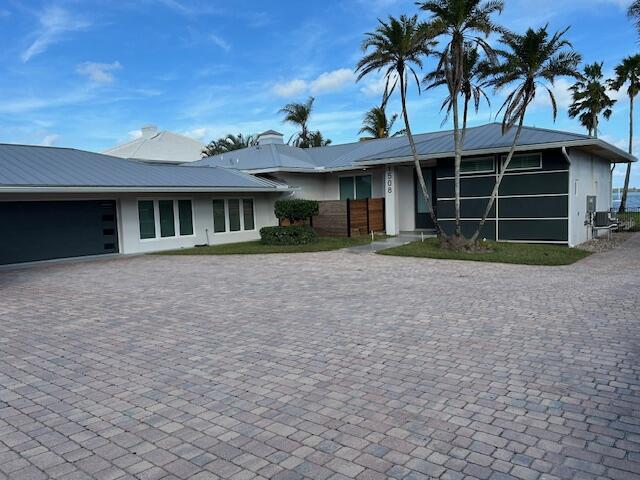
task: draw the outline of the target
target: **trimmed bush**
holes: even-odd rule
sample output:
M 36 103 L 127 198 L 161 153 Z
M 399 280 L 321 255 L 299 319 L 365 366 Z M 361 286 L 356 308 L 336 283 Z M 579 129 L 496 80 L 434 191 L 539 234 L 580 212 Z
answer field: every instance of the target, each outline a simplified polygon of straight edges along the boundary
M 275 216 L 280 220 L 287 220 L 292 224 L 307 220 L 313 216 L 318 214 L 319 208 L 319 203 L 313 200 L 295 199 L 289 199 L 285 200 L 276 200 L 274 208 Z
M 261 242 L 266 245 L 301 245 L 318 242 L 318 237 L 316 233 L 311 227 L 304 225 L 299 225 L 297 226 L 288 226 L 284 227 L 280 226 L 264 227 L 260 229 Z

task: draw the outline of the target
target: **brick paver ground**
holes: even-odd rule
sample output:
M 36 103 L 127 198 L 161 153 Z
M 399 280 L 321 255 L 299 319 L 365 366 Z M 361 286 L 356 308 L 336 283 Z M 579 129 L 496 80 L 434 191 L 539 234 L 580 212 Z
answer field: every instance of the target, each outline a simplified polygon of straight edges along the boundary
M 141 257 L 0 272 L 0 477 L 21 480 L 45 478 L 146 479 L 270 478 L 277 479 L 459 479 L 640 478 L 640 235 L 615 251 L 593 256 L 573 266 L 552 268 L 411 259 L 340 252 L 282 256 L 209 257 Z

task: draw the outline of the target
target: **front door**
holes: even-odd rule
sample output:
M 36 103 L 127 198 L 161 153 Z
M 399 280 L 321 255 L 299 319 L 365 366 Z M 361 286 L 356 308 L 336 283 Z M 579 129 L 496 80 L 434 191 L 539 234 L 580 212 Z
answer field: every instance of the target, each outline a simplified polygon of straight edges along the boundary
M 424 197 L 424 196 L 416 175 L 414 173 L 415 222 L 415 229 L 434 229 L 434 224 L 430 217 Z M 422 172 L 433 207 L 435 212 L 435 199 L 433 193 L 435 190 L 435 177 L 435 168 L 427 168 L 423 167 Z

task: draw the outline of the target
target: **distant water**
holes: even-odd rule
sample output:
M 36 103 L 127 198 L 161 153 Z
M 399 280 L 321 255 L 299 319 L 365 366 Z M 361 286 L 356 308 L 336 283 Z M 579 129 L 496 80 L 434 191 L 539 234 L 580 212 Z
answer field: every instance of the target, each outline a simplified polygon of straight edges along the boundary
M 640 209 L 640 192 L 629 192 L 627 199 L 627 208 L 632 209 Z M 613 201 L 613 208 L 616 209 L 619 207 L 621 193 L 614 192 Z

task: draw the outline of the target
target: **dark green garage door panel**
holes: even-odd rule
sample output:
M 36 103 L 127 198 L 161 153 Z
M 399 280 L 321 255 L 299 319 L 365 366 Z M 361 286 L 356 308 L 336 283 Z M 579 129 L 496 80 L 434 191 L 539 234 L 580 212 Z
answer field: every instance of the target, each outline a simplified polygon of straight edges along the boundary
M 541 219 L 537 220 L 499 220 L 499 240 L 541 241 L 567 242 L 568 238 L 568 221 L 565 219 L 554 219 L 546 220 Z
M 0 222 L 2 233 L 0 237 L 0 264 L 7 264 L 50 259 L 111 253 L 117 253 L 116 209 L 115 201 L 63 201 L 39 202 L 0 202 Z

